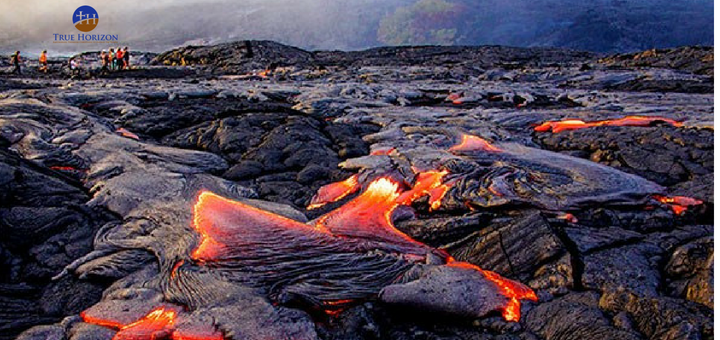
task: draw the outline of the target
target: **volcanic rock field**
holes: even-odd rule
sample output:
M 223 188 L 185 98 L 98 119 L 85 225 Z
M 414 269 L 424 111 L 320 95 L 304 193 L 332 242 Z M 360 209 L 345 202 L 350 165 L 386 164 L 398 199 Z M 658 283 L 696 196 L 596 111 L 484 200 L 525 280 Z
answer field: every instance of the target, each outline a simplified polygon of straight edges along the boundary
M 713 330 L 713 48 L 691 47 L 612 55 L 544 48 L 478 47 L 388 47 L 355 52 L 307 51 L 267 41 L 248 41 L 211 46 L 185 47 L 159 54 L 132 54 L 133 69 L 99 75 L 96 54 L 81 54 L 84 71 L 70 78 L 61 60 L 52 60 L 50 74 L 38 74 L 29 61 L 22 76 L 0 75 L 0 339 L 42 340 L 281 339 L 305 340 L 434 339 L 711 339 Z

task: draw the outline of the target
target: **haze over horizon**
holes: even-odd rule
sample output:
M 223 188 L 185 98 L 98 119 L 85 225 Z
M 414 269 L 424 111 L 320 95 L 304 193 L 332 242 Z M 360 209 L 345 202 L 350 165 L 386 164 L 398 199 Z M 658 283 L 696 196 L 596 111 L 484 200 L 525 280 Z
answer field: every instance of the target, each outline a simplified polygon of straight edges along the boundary
M 89 34 L 118 34 L 120 45 L 129 45 L 132 49 L 159 52 L 187 44 L 211 44 L 237 40 L 272 40 L 310 50 L 355 50 L 388 45 L 474 45 L 549 46 L 601 52 L 622 52 L 687 45 L 713 45 L 713 2 L 709 0 L 674 1 L 670 0 L 610 0 L 588 1 L 554 0 L 339 0 L 251 0 L 240 3 L 230 0 L 167 0 L 153 1 L 127 0 L 120 2 L 92 0 L 73 0 L 49 3 L 41 0 L 29 0 L 21 2 L 0 3 L 0 52 L 5 53 L 17 49 L 31 53 L 47 48 L 52 53 L 70 53 L 109 47 L 113 44 L 53 44 L 53 34 L 78 34 L 71 20 L 72 12 L 81 5 L 90 5 L 98 11 L 100 18 L 99 26 Z

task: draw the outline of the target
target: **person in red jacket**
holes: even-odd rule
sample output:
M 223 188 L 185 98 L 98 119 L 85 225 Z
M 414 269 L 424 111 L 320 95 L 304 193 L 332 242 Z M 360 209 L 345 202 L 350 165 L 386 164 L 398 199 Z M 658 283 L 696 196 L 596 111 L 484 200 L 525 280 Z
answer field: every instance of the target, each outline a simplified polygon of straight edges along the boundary
M 123 61 L 124 60 L 123 55 L 123 50 L 120 48 L 118 48 L 116 53 L 115 56 L 117 64 L 117 68 L 118 70 L 122 70 L 124 68 L 124 64 Z

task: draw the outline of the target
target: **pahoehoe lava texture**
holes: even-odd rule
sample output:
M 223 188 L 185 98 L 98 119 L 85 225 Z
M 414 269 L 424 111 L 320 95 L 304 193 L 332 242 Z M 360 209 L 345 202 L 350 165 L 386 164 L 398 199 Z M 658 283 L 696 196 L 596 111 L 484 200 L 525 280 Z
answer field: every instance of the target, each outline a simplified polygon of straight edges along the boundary
M 52 74 L 41 78 L 0 76 L 0 332 L 0 339 L 375 339 L 704 339 L 713 333 L 713 206 L 713 114 L 711 49 L 695 47 L 605 57 L 593 53 L 498 47 L 428 47 L 382 48 L 356 52 L 309 52 L 271 42 L 250 41 L 217 46 L 187 47 L 160 54 L 152 63 L 139 59 L 138 69 L 104 78 L 66 80 Z M 629 116 L 653 117 L 648 124 L 599 124 L 562 131 L 539 128 L 544 122 L 626 122 Z M 94 55 L 87 54 L 84 63 L 92 66 Z

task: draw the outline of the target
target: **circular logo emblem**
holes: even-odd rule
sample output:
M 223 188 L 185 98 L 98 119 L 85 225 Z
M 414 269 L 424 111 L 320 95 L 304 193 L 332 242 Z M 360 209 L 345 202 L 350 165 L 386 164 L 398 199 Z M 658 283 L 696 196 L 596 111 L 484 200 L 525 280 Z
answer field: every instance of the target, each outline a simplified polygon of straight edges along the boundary
M 99 20 L 99 16 L 96 10 L 89 6 L 85 5 L 77 8 L 73 14 L 73 23 L 78 30 L 84 32 L 89 32 L 93 30 L 98 24 Z

